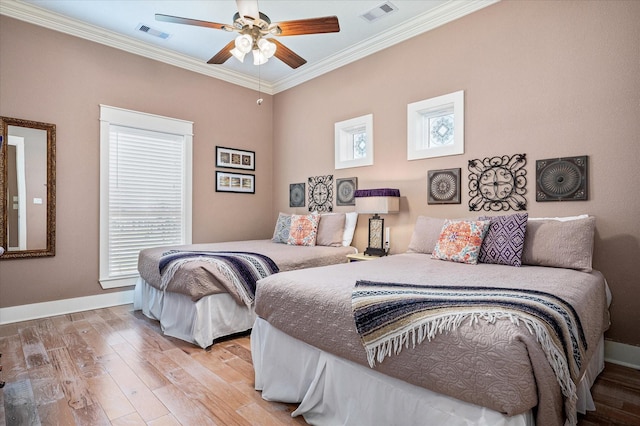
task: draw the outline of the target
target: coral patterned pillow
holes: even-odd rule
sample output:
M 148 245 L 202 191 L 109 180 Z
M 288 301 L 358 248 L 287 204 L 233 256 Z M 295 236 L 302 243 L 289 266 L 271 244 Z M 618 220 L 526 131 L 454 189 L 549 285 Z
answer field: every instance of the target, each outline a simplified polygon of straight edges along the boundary
M 436 245 L 432 253 L 432 258 L 470 264 L 477 264 L 479 252 L 484 238 L 489 228 L 490 220 L 483 221 L 445 220 L 444 224 Z
M 317 236 L 317 232 L 319 220 L 319 215 L 313 214 L 307 215 L 291 215 L 291 223 L 289 235 L 287 242 L 288 245 L 311 246 L 315 246 Z

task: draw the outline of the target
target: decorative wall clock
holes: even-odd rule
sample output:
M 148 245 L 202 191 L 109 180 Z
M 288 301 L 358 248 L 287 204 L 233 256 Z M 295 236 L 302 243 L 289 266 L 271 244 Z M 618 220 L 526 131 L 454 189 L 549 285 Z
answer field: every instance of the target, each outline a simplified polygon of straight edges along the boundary
M 538 160 L 536 162 L 536 201 L 567 201 L 588 200 L 588 156 L 577 156 L 563 158 Z
M 290 184 L 289 194 L 290 200 L 290 207 L 304 207 L 305 203 L 305 183 L 296 183 L 294 184 Z
M 460 194 L 461 174 L 461 168 L 454 169 L 432 170 L 428 171 L 427 194 L 427 198 L 428 204 L 460 204 L 461 202 Z
M 344 178 L 336 180 L 336 204 L 339 206 L 355 206 L 355 199 L 354 195 L 357 188 L 357 177 L 351 178 Z
M 469 160 L 468 165 L 469 173 L 469 211 L 475 211 L 483 210 L 487 211 L 514 210 L 526 210 L 526 200 L 523 196 L 526 192 L 526 154 L 516 154 L 512 156 L 490 157 L 479 160 Z
M 309 211 L 328 212 L 333 211 L 333 175 L 309 177 L 308 180 Z

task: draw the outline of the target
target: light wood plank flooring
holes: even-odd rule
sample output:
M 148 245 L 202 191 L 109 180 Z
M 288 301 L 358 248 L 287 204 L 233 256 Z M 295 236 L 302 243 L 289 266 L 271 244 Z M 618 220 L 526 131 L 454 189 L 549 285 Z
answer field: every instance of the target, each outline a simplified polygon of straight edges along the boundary
M 302 418 L 289 416 L 297 405 L 264 401 L 254 388 L 249 336 L 243 335 L 222 341 L 205 350 L 173 338 L 163 336 L 157 323 L 132 310 L 132 305 L 114 307 L 0 326 L 0 363 L 3 367 L 0 377 L 7 384 L 0 391 L 0 423 L 12 426 L 33 425 L 155 425 L 277 425 L 306 424 Z M 640 372 L 608 364 L 594 388 L 598 412 L 581 417 L 580 426 L 603 425 L 640 425 Z
M 149 320 L 139 312 L 132 312 L 132 305 L 127 305 L 0 326 L 0 362 L 3 366 L 1 377 L 7 383 L 0 393 L 0 425 L 145 425 L 161 426 L 170 425 L 280 425 L 305 424 L 303 419 L 289 416 L 296 406 L 264 401 L 253 387 L 253 372 L 248 334 L 221 342 L 205 350 L 173 338 L 163 336 L 156 321 Z

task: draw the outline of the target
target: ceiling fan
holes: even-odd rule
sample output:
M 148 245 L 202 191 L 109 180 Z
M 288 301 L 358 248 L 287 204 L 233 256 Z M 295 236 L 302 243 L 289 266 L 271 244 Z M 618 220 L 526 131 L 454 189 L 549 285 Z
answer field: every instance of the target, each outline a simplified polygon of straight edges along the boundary
M 174 23 L 205 27 L 239 33 L 237 37 L 229 43 L 206 63 L 213 64 L 221 64 L 225 62 L 232 56 L 242 61 L 247 53 L 252 52 L 255 66 L 265 63 L 273 55 L 295 70 L 307 61 L 271 36 L 287 36 L 339 32 L 340 28 L 337 16 L 330 16 L 315 18 L 294 20 L 272 23 L 268 16 L 258 11 L 258 0 L 235 0 L 239 11 L 233 16 L 234 24 L 224 24 L 160 14 L 155 15 L 156 20 Z

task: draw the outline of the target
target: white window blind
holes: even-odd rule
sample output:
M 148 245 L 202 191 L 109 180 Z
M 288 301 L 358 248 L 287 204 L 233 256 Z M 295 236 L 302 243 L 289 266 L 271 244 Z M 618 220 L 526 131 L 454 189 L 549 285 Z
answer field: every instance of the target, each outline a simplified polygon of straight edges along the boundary
M 129 112 L 133 122 L 112 117 L 115 121 L 102 120 L 102 136 L 107 138 L 101 149 L 101 179 L 107 182 L 101 182 L 101 251 L 100 282 L 104 288 L 109 288 L 135 284 L 138 275 L 137 264 L 139 251 L 145 248 L 164 245 L 187 244 L 191 242 L 191 225 L 190 150 L 191 134 L 177 134 L 171 125 L 164 129 L 156 123 L 148 123 L 134 112 Z M 171 124 L 171 119 L 155 116 L 150 117 L 169 121 L 165 124 Z M 121 115 L 124 110 L 115 110 Z

